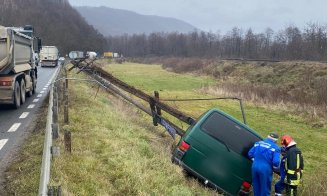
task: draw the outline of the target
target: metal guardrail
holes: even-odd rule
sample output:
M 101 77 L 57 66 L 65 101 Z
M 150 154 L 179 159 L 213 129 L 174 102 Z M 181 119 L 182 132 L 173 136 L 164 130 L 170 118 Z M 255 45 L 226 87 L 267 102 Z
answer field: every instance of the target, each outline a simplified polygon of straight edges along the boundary
M 39 190 L 38 195 L 41 196 L 47 196 L 48 194 L 48 185 L 50 178 L 51 157 L 52 137 L 52 133 L 53 113 L 53 109 L 52 111 L 53 105 L 53 100 L 54 94 L 53 96 L 54 88 L 54 82 L 56 78 L 57 78 L 62 67 L 62 65 L 59 65 L 59 67 L 56 72 L 53 76 L 51 80 L 51 86 L 50 90 L 49 103 L 47 116 L 47 120 L 45 134 L 45 138 L 43 150 L 42 162 L 40 178 Z

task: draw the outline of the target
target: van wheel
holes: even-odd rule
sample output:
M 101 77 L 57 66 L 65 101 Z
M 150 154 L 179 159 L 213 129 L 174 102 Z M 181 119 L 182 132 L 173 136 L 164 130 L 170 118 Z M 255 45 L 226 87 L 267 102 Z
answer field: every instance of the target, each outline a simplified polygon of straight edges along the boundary
M 21 100 L 20 95 L 21 92 L 20 87 L 18 81 L 15 82 L 14 93 L 14 103 L 13 105 L 15 109 L 16 107 L 16 109 L 20 107 L 20 101 L 21 103 L 20 98 Z
M 21 99 L 21 104 L 24 104 L 26 99 L 26 87 L 25 82 L 22 78 L 20 88 L 21 92 L 20 95 L 21 93 L 20 101 Z

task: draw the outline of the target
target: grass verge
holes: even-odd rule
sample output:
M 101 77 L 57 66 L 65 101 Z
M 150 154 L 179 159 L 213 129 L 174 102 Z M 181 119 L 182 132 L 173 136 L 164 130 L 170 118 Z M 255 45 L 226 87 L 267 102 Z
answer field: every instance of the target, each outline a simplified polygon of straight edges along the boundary
M 22 195 L 26 196 L 33 195 L 37 195 L 38 193 L 40 173 L 42 158 L 43 147 L 44 137 L 44 132 L 46 124 L 46 118 L 43 117 L 47 115 L 47 104 L 44 104 L 36 116 L 36 120 L 32 124 L 32 131 L 28 131 L 27 139 L 22 145 L 22 146 L 15 156 L 13 161 L 10 167 L 6 170 L 5 175 L 5 183 L 4 190 L 0 194 L 1 195 Z
M 72 132 L 72 155 L 63 151 L 61 156 L 54 159 L 52 170 L 52 174 L 51 185 L 61 185 L 63 190 L 63 195 L 215 195 L 216 193 L 211 190 L 206 189 L 193 179 L 189 180 L 185 178 L 180 168 L 172 164 L 170 160 L 171 154 L 171 146 L 174 142 L 170 137 L 164 134 L 162 130 L 158 130 L 151 125 L 151 120 L 144 122 L 138 111 L 133 108 L 127 107 L 126 104 L 108 95 L 100 90 L 97 94 L 97 89 L 82 83 L 70 83 L 70 124 L 64 127 Z M 57 143 L 63 150 L 63 137 Z
M 281 109 L 268 104 L 259 106 L 253 102 L 246 102 L 246 112 L 248 124 L 264 137 L 271 131 L 277 131 L 280 135 L 289 134 L 295 139 L 303 153 L 305 160 L 305 167 L 304 182 L 301 188 L 303 195 L 314 194 L 320 194 L 327 191 L 324 187 L 326 181 L 323 176 L 327 174 L 327 145 L 325 141 L 327 137 L 327 128 L 326 119 L 318 122 L 323 126 L 314 126 L 316 122 L 311 122 L 313 120 L 302 115 L 287 111 L 287 108 Z M 197 89 L 200 85 L 195 85 L 191 88 L 180 90 L 179 85 L 183 83 L 184 74 L 181 79 L 177 74 L 173 81 L 176 84 L 165 88 L 158 87 L 154 85 L 156 80 L 161 80 L 171 74 L 166 72 L 160 71 L 160 75 L 153 74 L 152 71 L 144 72 L 141 67 L 148 66 L 153 70 L 160 69 L 160 65 L 146 65 L 127 63 L 122 65 L 118 64 L 111 64 L 107 66 L 107 70 L 123 80 L 128 82 L 136 87 L 145 89 L 149 92 L 160 89 L 160 93 L 161 98 L 200 98 L 213 96 Z M 213 107 L 217 107 L 241 120 L 241 113 L 237 102 L 229 101 L 209 101 L 205 102 L 171 102 L 170 104 L 194 117 L 198 116 L 208 109 Z M 208 84 L 215 84 L 210 79 L 202 77 L 196 77 L 198 80 Z M 134 83 L 134 79 L 135 75 L 140 78 L 147 78 L 147 80 L 140 84 Z M 222 96 L 215 93 L 214 96 Z

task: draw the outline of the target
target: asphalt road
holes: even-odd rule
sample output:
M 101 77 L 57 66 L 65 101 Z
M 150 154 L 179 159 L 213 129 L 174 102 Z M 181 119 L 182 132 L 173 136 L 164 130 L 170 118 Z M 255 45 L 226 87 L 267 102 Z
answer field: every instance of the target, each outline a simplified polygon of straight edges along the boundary
M 36 113 L 44 101 L 48 94 L 51 80 L 54 74 L 58 67 L 54 68 L 48 68 L 38 67 L 38 80 L 37 84 L 36 93 L 31 97 L 26 97 L 26 102 L 18 109 L 13 109 L 7 105 L 0 105 L 0 166 L 5 162 L 8 156 L 12 154 L 14 149 L 19 143 L 21 141 L 24 134 L 28 129 L 29 125 L 33 122 Z

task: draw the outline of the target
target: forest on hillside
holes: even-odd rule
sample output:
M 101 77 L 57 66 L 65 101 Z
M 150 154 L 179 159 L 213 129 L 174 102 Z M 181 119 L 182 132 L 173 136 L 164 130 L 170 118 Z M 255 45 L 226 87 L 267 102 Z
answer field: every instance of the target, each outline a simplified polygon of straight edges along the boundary
M 258 59 L 293 60 L 315 60 L 322 61 L 327 60 L 327 26 L 322 26 L 315 23 L 308 23 L 302 30 L 295 26 L 289 26 L 284 29 L 277 31 L 268 28 L 262 33 L 254 33 L 251 28 L 245 31 L 236 27 L 225 34 L 206 32 L 199 32 L 197 31 L 185 34 L 176 32 L 170 33 L 153 33 L 149 35 L 142 34 L 114 36 L 107 37 L 109 49 L 124 54 L 124 56 L 137 57 L 169 56 L 172 57 L 208 57 L 231 58 Z
M 43 45 L 54 45 L 58 46 L 62 54 L 66 54 L 72 50 L 80 50 L 85 51 L 89 50 L 102 52 L 106 45 L 106 41 L 104 37 L 84 20 L 74 8 L 73 9 L 67 0 L 3 0 L 0 4 L 0 25 L 5 26 L 19 26 L 32 25 L 35 27 L 36 35 L 42 39 Z

